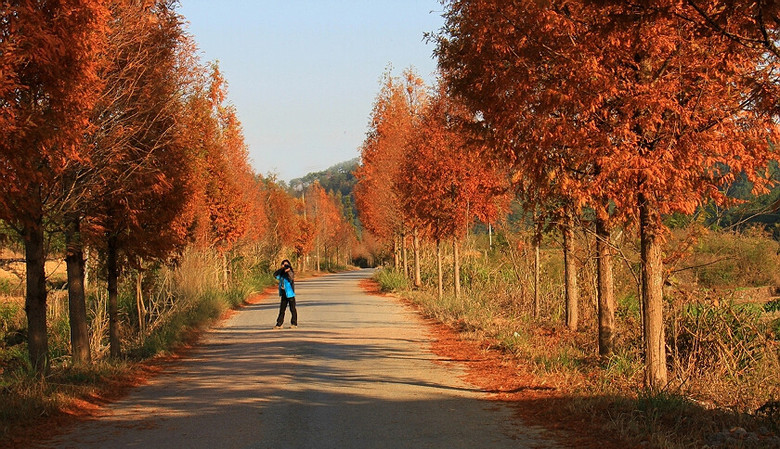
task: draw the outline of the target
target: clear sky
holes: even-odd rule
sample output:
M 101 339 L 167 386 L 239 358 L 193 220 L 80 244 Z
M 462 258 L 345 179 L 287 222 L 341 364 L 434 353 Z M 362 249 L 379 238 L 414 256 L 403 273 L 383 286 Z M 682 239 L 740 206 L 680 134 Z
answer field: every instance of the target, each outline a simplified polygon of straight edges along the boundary
M 273 173 L 281 180 L 287 181 L 356 157 L 366 132 L 372 106 L 379 89 L 379 79 L 389 64 L 397 76 L 410 65 L 429 83 L 433 82 L 436 63 L 432 55 L 435 44 L 424 42 L 424 33 L 437 31 L 443 25 L 442 6 L 438 0 L 223 0 L 218 2 L 202 0 L 181 0 L 179 11 L 189 22 L 188 28 L 198 44 L 204 62 L 218 60 L 228 84 L 230 102 L 235 105 L 241 121 L 255 172 L 265 175 Z

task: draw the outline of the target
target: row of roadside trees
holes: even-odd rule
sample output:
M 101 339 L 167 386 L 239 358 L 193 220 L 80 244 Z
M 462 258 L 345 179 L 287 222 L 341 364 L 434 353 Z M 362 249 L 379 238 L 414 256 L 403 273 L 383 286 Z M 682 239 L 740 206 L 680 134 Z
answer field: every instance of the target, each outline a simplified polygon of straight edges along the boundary
M 777 17 L 777 7 L 762 3 L 729 6 L 717 1 L 653 1 L 630 3 L 603 0 L 524 2 L 509 5 L 480 0 L 446 1 L 445 26 L 435 37 L 441 75 L 440 86 L 429 92 L 410 71 L 400 79 L 387 78 L 374 108 L 372 128 L 364 144 L 357 199 L 363 222 L 369 230 L 403 246 L 408 233 L 414 236 L 415 253 L 418 233 L 436 240 L 461 236 L 474 217 L 488 223 L 496 219 L 508 193 L 518 196 L 540 232 L 545 225 L 559 227 L 563 240 L 566 287 L 566 325 L 577 329 L 578 288 L 572 256 L 574 219 L 591 219 L 597 239 L 597 280 L 599 353 L 608 357 L 614 350 L 614 301 L 612 273 L 612 233 L 618 229 L 638 229 L 641 252 L 641 301 L 646 385 L 656 390 L 668 384 L 663 315 L 665 273 L 662 246 L 668 233 L 662 218 L 673 213 L 689 214 L 711 202 L 726 204 L 725 188 L 744 175 L 758 192 L 766 190 L 768 163 L 776 158 L 773 143 L 778 139 L 775 29 L 767 17 Z M 383 191 L 381 201 L 371 204 L 366 191 Z
M 304 258 L 315 249 L 327 247 L 347 252 L 356 231 L 344 223 L 339 204 L 316 184 L 309 186 L 305 200 L 293 198 L 275 179 L 257 176 L 250 167 L 240 121 L 235 108 L 226 101 L 227 85 L 216 64 L 203 65 L 198 59 L 197 50 L 171 0 L 68 0 L 60 2 L 15 2 L 3 6 L 0 19 L 0 215 L 4 228 L 23 245 L 26 270 L 25 306 L 30 360 L 36 372 L 48 370 L 47 293 L 45 262 L 50 257 L 49 238 L 56 234 L 64 239 L 73 363 L 82 364 L 91 362 L 84 281 L 85 251 L 98 256 L 108 294 L 110 354 L 120 355 L 118 287 L 123 272 L 152 261 L 168 262 L 188 245 L 220 253 L 225 284 L 229 281 L 231 255 L 245 247 L 262 248 L 267 265 L 279 257 Z

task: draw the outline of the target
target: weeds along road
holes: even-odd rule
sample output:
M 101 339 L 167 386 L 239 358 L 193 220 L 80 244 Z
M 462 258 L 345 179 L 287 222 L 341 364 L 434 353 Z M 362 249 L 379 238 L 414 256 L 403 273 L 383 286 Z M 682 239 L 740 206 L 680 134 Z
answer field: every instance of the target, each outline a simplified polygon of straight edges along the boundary
M 297 282 L 299 329 L 289 329 L 289 309 L 283 330 L 272 330 L 278 310 L 278 297 L 269 297 L 254 305 L 248 306 L 205 336 L 192 353 L 120 401 L 109 406 L 100 419 L 84 422 L 41 447 L 56 448 L 423 448 L 534 448 L 557 447 L 554 443 L 539 439 L 538 430 L 522 426 L 507 405 L 486 400 L 486 395 L 460 380 L 460 370 L 454 362 L 439 363 L 429 349 L 430 337 L 421 318 L 392 298 L 364 294 L 358 282 L 371 276 L 370 269 L 327 276 Z

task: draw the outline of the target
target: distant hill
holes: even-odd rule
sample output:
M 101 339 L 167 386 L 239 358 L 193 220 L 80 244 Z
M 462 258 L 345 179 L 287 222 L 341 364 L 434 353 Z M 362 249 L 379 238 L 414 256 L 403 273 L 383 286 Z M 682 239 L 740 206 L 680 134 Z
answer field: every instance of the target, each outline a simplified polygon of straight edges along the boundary
M 357 212 L 355 207 L 354 190 L 357 181 L 353 173 L 359 165 L 359 158 L 356 158 L 334 165 L 323 171 L 310 173 L 302 177 L 291 180 L 288 184 L 288 188 L 291 194 L 298 197 L 303 190 L 317 180 L 326 192 L 332 192 L 340 195 L 348 215 L 348 219 L 359 229 L 360 225 L 357 219 Z
M 291 180 L 288 184 L 289 188 L 292 193 L 298 193 L 317 180 L 324 189 L 328 192 L 340 192 L 342 196 L 351 196 L 356 183 L 356 179 L 353 173 L 359 164 L 359 157 L 354 159 L 337 164 L 323 171 L 310 173 L 302 177 Z

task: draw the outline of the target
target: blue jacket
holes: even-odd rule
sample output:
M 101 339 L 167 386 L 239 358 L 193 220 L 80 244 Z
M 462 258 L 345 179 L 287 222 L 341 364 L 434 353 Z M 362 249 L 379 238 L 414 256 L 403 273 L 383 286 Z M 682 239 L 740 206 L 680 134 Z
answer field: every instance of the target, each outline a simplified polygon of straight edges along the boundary
M 279 292 L 280 296 L 284 296 L 288 298 L 295 298 L 295 293 L 293 287 L 288 279 L 284 276 L 278 275 L 274 277 L 279 280 Z

